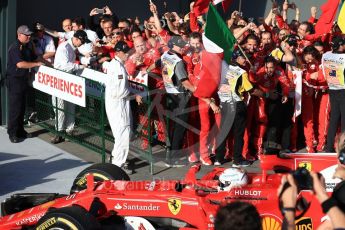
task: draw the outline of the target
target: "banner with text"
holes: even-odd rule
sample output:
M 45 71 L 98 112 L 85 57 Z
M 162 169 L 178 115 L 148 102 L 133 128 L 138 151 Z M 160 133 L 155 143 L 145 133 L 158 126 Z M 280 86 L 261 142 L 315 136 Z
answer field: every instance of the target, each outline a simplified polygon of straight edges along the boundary
M 58 97 L 62 99 L 78 105 L 84 107 L 86 106 L 85 85 L 85 79 L 81 77 L 48 67 L 44 66 L 40 66 L 35 76 L 35 79 L 32 86 L 36 89 L 51 95 Z

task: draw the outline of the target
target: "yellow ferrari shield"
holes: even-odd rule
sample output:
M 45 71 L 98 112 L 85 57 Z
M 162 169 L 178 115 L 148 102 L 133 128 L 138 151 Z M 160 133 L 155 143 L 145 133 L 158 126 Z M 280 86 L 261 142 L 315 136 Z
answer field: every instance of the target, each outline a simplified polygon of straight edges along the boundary
M 169 209 L 173 215 L 177 215 L 180 211 L 181 210 L 182 202 L 180 199 L 176 198 L 171 198 L 169 199 L 168 200 L 168 207 Z
M 303 167 L 307 169 L 309 171 L 313 170 L 312 169 L 312 166 L 311 162 L 307 162 L 303 161 L 304 162 L 299 162 L 298 167 Z

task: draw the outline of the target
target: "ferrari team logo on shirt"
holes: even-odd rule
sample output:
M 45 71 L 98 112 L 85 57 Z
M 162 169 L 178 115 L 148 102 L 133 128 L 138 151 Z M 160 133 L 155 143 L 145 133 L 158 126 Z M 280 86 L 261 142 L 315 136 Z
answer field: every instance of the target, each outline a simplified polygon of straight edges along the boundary
M 176 198 L 171 198 L 169 199 L 168 200 L 168 207 L 170 211 L 173 215 L 177 215 L 180 211 L 182 206 L 182 201 L 180 199 Z
M 307 162 L 303 161 L 304 162 L 299 162 L 298 165 L 298 167 L 303 167 L 307 169 L 309 171 L 313 170 L 312 169 L 312 165 L 311 162 Z

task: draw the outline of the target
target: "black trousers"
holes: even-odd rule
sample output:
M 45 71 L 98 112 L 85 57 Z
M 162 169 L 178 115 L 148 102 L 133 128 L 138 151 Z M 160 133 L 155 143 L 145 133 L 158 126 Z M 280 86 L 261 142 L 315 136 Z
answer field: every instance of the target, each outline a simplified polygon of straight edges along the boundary
M 280 99 L 274 100 L 268 100 L 268 125 L 266 134 L 267 138 L 268 147 L 274 148 L 280 146 L 277 144 L 281 143 L 281 149 L 289 149 L 291 140 L 292 118 L 294 110 L 294 102 L 293 98 L 289 98 L 285 104 L 282 104 Z
M 184 110 L 188 107 L 190 97 L 189 93 L 181 93 L 179 94 L 167 94 L 168 102 L 168 109 L 170 112 L 169 119 L 170 123 L 169 136 L 170 146 L 168 142 L 167 146 L 170 147 L 170 159 L 173 159 L 176 153 L 182 149 L 183 145 L 184 136 L 186 129 L 186 125 L 188 121 L 189 114 Z
M 326 152 L 335 152 L 334 145 L 335 138 L 339 122 L 340 120 L 341 124 L 341 132 L 345 132 L 345 90 L 329 90 L 330 104 L 331 106 L 330 119 L 327 137 L 327 141 L 325 149 Z
M 282 118 L 281 120 L 282 110 L 282 106 L 281 101 L 280 99 L 274 100 L 267 99 L 267 114 L 268 122 L 266 134 L 266 139 L 269 146 L 273 145 L 277 145 L 279 141 L 279 131 L 281 124 Z
M 282 112 L 281 117 L 282 115 L 281 134 L 281 145 L 282 149 L 290 149 L 291 141 L 291 136 L 292 124 L 293 126 L 292 120 L 294 113 L 294 99 L 292 98 L 288 98 L 288 101 L 284 104 L 282 104 Z
M 8 111 L 8 128 L 7 132 L 9 136 L 20 136 L 26 133 L 24 129 L 24 119 L 26 103 L 27 96 L 28 86 L 27 78 L 22 76 L 21 77 L 9 76 L 7 81 L 8 89 L 9 110 Z
M 235 162 L 239 162 L 239 161 L 243 160 L 242 152 L 244 141 L 243 139 L 246 126 L 247 107 L 244 102 L 240 101 L 233 104 L 234 103 L 222 102 L 221 105 L 221 121 L 219 133 L 218 132 L 216 143 L 217 143 L 216 154 L 216 160 L 220 161 L 220 162 L 224 161 L 224 158 L 226 150 L 226 143 L 230 133 L 233 133 L 234 139 L 233 157 Z

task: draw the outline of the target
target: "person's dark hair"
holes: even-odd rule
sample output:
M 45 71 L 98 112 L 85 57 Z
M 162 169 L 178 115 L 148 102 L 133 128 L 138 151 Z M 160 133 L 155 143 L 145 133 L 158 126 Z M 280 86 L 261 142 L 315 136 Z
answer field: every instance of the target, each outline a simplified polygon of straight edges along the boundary
M 184 32 L 184 34 L 189 36 L 190 32 L 190 29 L 189 24 L 185 23 L 183 23 L 179 25 L 178 30 L 179 32 L 182 31 Z
M 309 22 L 305 21 L 300 24 L 301 25 L 306 25 L 307 26 L 306 31 L 306 32 L 310 32 L 310 34 L 314 34 L 315 32 L 313 24 Z
M 106 17 L 105 17 L 101 20 L 103 20 L 103 23 L 110 22 L 112 22 L 113 24 L 113 22 L 112 18 Z
M 112 16 L 108 14 L 104 14 L 99 17 L 100 22 L 102 20 L 106 20 L 110 19 L 112 22 Z
M 319 40 L 318 40 L 313 43 L 314 48 L 316 46 L 320 46 L 324 47 L 325 46 L 324 42 L 323 42 Z
M 201 42 L 202 40 L 202 35 L 198 32 L 193 32 L 190 34 L 190 38 L 196 39 L 197 37 Z
M 79 26 L 83 26 L 84 30 L 86 28 L 86 24 L 85 19 L 81 17 L 78 17 L 76 18 L 71 22 L 77 24 Z
M 297 32 L 298 28 L 300 24 L 299 21 L 298 21 L 294 19 L 292 20 L 291 21 L 289 25 L 289 27 L 292 31 Z
M 272 56 L 266 56 L 264 59 L 265 66 L 267 63 L 274 63 L 272 64 L 276 65 L 276 59 Z
M 321 59 L 319 51 L 312 45 L 308 45 L 310 46 L 305 47 L 303 51 L 303 58 L 306 55 L 310 54 L 311 55 L 317 60 L 320 60 Z
M 252 40 L 256 40 L 258 45 L 260 43 L 260 39 L 254 34 L 248 34 L 245 38 L 243 42 L 244 44 L 248 42 L 247 41 L 251 39 Z
M 220 207 L 216 215 L 215 222 L 215 230 L 260 230 L 262 229 L 261 219 L 259 214 L 256 208 L 252 204 L 244 202 L 233 202 L 221 207 Z
M 141 35 L 142 31 L 138 28 L 133 28 L 132 32 L 131 30 L 131 35 L 136 32 L 140 33 Z
M 119 23 L 121 22 L 122 23 L 126 23 L 129 28 L 131 24 L 131 23 L 128 19 L 124 18 L 122 19 L 121 20 L 120 18 Z

